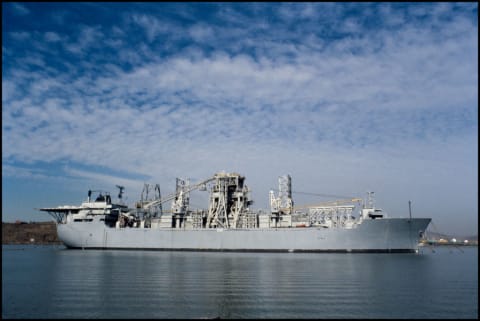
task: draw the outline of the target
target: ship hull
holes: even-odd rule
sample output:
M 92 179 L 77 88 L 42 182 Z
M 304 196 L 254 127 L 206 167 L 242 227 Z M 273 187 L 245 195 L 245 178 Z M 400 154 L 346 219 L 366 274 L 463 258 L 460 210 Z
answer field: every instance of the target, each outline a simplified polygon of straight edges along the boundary
M 68 248 L 91 249 L 155 250 L 201 251 L 273 252 L 384 252 L 388 253 L 401 252 L 418 252 L 418 241 L 432 219 L 428 218 L 380 218 L 373 220 L 366 220 L 352 229 L 312 227 L 299 228 L 239 229 L 193 229 L 189 230 L 177 229 L 125 228 L 110 228 L 96 222 L 76 222 L 57 225 L 58 236 Z

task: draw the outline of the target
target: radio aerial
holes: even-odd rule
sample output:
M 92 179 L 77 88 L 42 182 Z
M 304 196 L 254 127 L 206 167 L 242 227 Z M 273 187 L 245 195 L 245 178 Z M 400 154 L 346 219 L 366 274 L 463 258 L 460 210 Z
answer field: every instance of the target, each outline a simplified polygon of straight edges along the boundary
M 116 185 L 117 188 L 119 188 L 119 192 L 118 197 L 120 199 L 122 199 L 123 189 L 124 191 L 124 186 L 122 186 Z

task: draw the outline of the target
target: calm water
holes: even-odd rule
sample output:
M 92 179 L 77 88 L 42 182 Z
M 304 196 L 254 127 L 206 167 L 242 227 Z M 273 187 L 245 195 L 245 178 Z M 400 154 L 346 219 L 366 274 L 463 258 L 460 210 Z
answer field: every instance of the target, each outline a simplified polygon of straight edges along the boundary
M 2 318 L 217 318 L 456 318 L 478 318 L 478 247 L 448 248 L 423 249 L 421 255 L 409 254 L 315 254 L 164 252 L 96 251 L 67 250 L 60 246 L 2 246 Z

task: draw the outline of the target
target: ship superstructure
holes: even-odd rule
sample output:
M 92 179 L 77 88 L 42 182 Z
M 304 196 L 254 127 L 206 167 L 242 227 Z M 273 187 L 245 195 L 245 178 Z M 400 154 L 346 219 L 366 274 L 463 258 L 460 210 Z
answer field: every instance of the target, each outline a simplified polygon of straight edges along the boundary
M 39 209 L 51 214 L 57 223 L 58 236 L 69 248 L 124 249 L 174 250 L 320 252 L 326 251 L 345 252 L 415 252 L 418 248 L 419 239 L 431 220 L 430 218 L 389 218 L 382 210 L 375 207 L 372 192 L 367 192 L 367 199 L 353 198 L 306 206 L 293 206 L 291 177 L 287 175 L 280 176 L 278 192 L 269 191 L 270 211 L 255 211 L 250 208 L 253 202 L 250 198 L 250 190 L 245 183 L 245 177 L 237 173 L 219 172 L 209 178 L 192 185 L 188 179 L 176 179 L 175 192 L 162 198 L 159 185 L 145 184 L 139 201 L 132 207 L 126 206 L 122 200 L 123 186 L 117 186 L 120 190 L 118 201 L 114 204 L 108 192 L 89 191 L 87 200 L 79 206 L 66 206 Z M 203 209 L 190 209 L 190 193 L 195 190 L 209 192 L 208 207 Z M 163 205 L 171 201 L 170 210 Z M 92 192 L 97 192 L 96 197 L 92 198 Z

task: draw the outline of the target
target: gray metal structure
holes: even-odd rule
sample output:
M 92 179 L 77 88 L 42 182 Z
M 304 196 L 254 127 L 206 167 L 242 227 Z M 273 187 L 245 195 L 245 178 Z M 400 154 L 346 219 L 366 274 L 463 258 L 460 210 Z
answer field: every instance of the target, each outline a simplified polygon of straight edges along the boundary
M 374 207 L 372 191 L 368 195 L 368 200 L 361 205 L 361 199 L 336 201 L 308 207 L 306 211 L 298 211 L 293 207 L 291 177 L 287 175 L 279 177 L 279 194 L 277 198 L 271 190 L 270 195 L 271 212 L 267 213 L 250 209 L 249 189 L 245 184 L 245 177 L 238 174 L 222 172 L 191 186 L 189 180 L 177 179 L 174 194 L 161 197 L 159 184 L 155 186 L 153 199 L 148 197 L 150 185 L 145 185 L 141 198 L 134 208 L 129 208 L 122 203 L 112 203 L 109 196 L 101 195 L 94 200 L 90 197 L 79 206 L 68 206 L 39 209 L 49 213 L 55 218 L 59 238 L 70 248 L 97 249 L 224 251 L 347 252 L 417 252 L 419 240 L 430 222 L 431 218 L 390 218 L 380 209 Z M 190 193 L 194 190 L 209 190 L 209 208 L 190 210 L 189 205 Z M 162 204 L 171 201 L 172 205 L 169 211 L 162 210 Z

